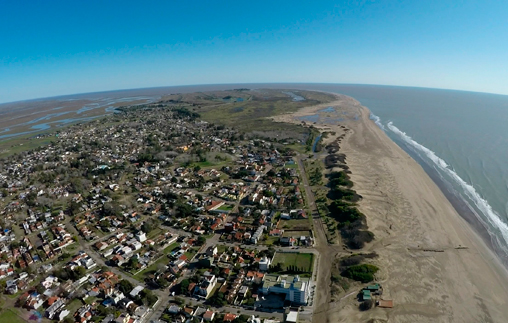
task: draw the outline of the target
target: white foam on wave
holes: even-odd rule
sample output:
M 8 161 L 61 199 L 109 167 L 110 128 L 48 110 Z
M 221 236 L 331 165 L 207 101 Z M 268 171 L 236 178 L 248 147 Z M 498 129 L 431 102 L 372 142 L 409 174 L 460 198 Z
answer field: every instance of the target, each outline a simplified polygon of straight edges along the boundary
M 483 198 L 480 195 L 473 186 L 465 181 L 454 171 L 453 171 L 445 161 L 439 157 L 431 150 L 415 141 L 403 131 L 394 126 L 392 122 L 388 122 L 387 127 L 405 142 L 422 153 L 428 158 L 442 171 L 453 179 L 464 191 L 467 196 L 483 214 L 485 218 L 480 220 L 485 220 L 494 228 L 498 229 L 504 239 L 504 243 L 501 247 L 505 250 L 508 245 L 508 225 L 502 221 L 498 214 L 494 211 L 488 202 Z M 499 241 L 498 236 L 493 236 L 493 238 Z M 487 227 L 487 229 L 491 235 L 492 233 Z
M 370 119 L 374 121 L 376 125 L 378 125 L 381 129 L 386 130 L 379 117 L 371 112 L 369 116 L 369 120 Z

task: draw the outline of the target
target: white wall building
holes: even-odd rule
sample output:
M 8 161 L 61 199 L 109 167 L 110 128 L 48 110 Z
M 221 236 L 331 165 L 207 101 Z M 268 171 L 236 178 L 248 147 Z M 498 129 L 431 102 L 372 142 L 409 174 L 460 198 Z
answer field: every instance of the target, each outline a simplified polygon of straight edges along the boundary
M 293 276 L 289 275 L 280 275 L 266 274 L 263 280 L 263 284 L 260 290 L 264 295 L 271 293 L 286 294 L 286 300 L 296 303 L 301 304 L 306 304 L 308 299 L 309 289 L 309 278 L 301 278 L 297 275 Z

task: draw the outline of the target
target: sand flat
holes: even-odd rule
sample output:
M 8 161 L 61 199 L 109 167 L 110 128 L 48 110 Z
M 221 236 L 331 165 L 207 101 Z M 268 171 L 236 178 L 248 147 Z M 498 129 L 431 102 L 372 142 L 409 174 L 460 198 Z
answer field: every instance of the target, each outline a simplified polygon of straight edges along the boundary
M 369 228 L 376 236 L 376 240 L 365 248 L 366 251 L 376 251 L 380 257 L 374 261 L 381 269 L 378 278 L 384 288 L 383 298 L 394 300 L 394 309 L 377 308 L 361 313 L 353 296 L 328 305 L 326 312 L 328 322 L 366 322 L 372 319 L 376 322 L 508 322 L 508 278 L 507 271 L 474 231 L 460 216 L 437 186 L 425 172 L 421 166 L 391 140 L 369 117 L 370 112 L 355 100 L 345 96 L 337 96 L 337 101 L 325 105 L 358 117 L 348 118 L 340 123 L 350 129 L 341 144 L 341 152 L 345 154 L 356 190 L 364 197 L 358 206 L 367 216 Z M 275 120 L 287 122 L 302 122 L 297 117 L 314 114 L 324 106 L 316 106 L 303 109 L 292 115 L 279 116 Z M 318 123 L 314 126 L 340 131 L 338 124 Z M 319 322 L 324 317 L 319 313 Z M 330 279 L 323 276 L 318 279 Z

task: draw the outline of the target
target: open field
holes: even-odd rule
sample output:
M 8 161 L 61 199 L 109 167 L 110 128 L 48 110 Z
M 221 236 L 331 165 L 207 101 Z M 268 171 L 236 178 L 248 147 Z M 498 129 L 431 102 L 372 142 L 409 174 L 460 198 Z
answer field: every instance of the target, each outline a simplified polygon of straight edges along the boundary
M 284 237 L 294 237 L 307 236 L 311 236 L 311 231 L 309 230 L 285 230 L 283 236 Z
M 28 321 L 19 316 L 14 312 L 16 310 L 7 309 L 1 312 L 0 313 L 0 323 L 23 323 Z M 29 315 L 28 312 L 27 315 Z
M 295 101 L 282 90 L 272 90 L 238 91 L 232 90 L 228 91 L 203 92 L 184 94 L 176 94 L 164 97 L 161 99 L 191 105 L 189 109 L 200 114 L 204 120 L 218 124 L 229 126 L 234 126 L 243 131 L 270 137 L 275 137 L 279 139 L 291 139 L 292 143 L 296 139 L 304 144 L 309 135 L 309 129 L 300 125 L 288 124 L 277 124 L 274 128 L 274 122 L 267 117 L 294 112 L 305 106 L 314 105 L 326 102 L 331 102 L 334 98 L 331 94 L 306 91 L 291 91 L 300 96 L 305 97 L 304 101 Z M 223 99 L 230 97 L 234 99 Z
M 310 220 L 306 219 L 293 219 L 291 220 L 281 220 L 278 227 L 279 229 L 290 230 L 299 230 L 303 231 L 306 230 L 311 230 Z
M 313 266 L 314 255 L 309 253 L 289 253 L 277 252 L 274 257 L 273 264 L 281 263 L 284 269 L 290 266 L 295 266 L 302 269 L 306 272 L 311 273 Z

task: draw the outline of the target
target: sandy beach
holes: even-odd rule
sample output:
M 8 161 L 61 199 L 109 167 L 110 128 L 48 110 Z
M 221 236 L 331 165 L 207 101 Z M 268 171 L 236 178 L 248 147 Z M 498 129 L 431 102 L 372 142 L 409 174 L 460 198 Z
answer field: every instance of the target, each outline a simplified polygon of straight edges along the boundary
M 345 153 L 355 190 L 364 197 L 359 203 L 360 210 L 366 214 L 369 228 L 377 238 L 365 247 L 363 251 L 376 251 L 380 256 L 372 262 L 382 269 L 375 276 L 384 288 L 383 299 L 393 299 L 395 308 L 389 309 L 376 308 L 360 313 L 355 296 L 361 285 L 354 285 L 335 302 L 330 304 L 330 296 L 317 294 L 314 321 L 343 322 L 506 322 L 508 318 L 508 273 L 488 247 L 457 212 L 446 197 L 418 163 L 398 146 L 369 118 L 370 112 L 357 101 L 349 97 L 338 95 L 336 101 L 324 105 L 305 108 L 293 114 L 275 117 L 275 121 L 302 123 L 301 117 L 312 116 L 327 107 L 332 107 L 342 115 L 340 122 L 334 122 L 325 116 L 313 125 L 318 128 L 335 132 L 335 136 L 328 136 L 325 143 L 333 141 L 341 134 L 346 134 L 340 145 L 340 153 Z M 318 278 L 323 285 L 330 284 L 329 268 L 323 275 L 319 269 Z M 344 132 L 342 125 L 350 130 Z

